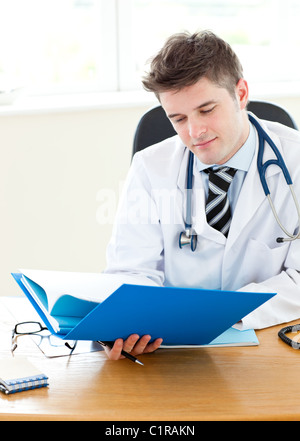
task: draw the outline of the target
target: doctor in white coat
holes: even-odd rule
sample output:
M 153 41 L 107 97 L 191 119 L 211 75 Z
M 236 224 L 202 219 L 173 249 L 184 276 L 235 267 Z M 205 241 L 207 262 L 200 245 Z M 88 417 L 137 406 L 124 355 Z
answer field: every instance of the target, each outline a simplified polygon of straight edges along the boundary
M 134 157 L 120 202 L 112 237 L 107 250 L 107 273 L 123 273 L 142 276 L 146 283 L 168 286 L 184 286 L 214 289 L 257 292 L 274 292 L 278 294 L 242 320 L 241 327 L 257 329 L 300 318 L 300 240 L 277 243 L 276 238 L 284 235 L 275 219 L 262 187 L 257 168 L 258 137 L 255 127 L 249 120 L 247 111 L 248 85 L 243 77 L 240 62 L 228 44 L 209 31 L 192 35 L 186 33 L 172 36 L 152 62 L 150 72 L 144 81 L 145 87 L 156 94 L 178 135 L 137 153 Z M 204 170 L 210 166 L 230 166 L 237 170 L 228 192 L 232 218 L 229 232 L 227 237 L 207 223 L 205 208 L 208 192 L 208 178 Z M 280 151 L 292 177 L 296 195 L 300 195 L 300 133 L 276 123 L 258 121 Z M 275 206 L 283 225 L 294 234 L 298 231 L 298 216 L 293 199 L 279 167 L 272 166 L 267 169 L 267 180 Z M 197 249 L 193 252 L 189 246 L 179 248 L 179 235 L 185 228 L 186 206 L 186 179 L 189 151 L 194 152 L 192 203 L 192 224 L 197 236 Z M 135 355 L 156 350 L 161 343 L 161 338 L 149 343 L 151 336 L 139 336 L 134 334 L 125 341 L 118 339 L 107 355 L 112 359 L 120 359 L 122 349 Z M 264 161 L 274 157 L 270 147 L 265 145 Z

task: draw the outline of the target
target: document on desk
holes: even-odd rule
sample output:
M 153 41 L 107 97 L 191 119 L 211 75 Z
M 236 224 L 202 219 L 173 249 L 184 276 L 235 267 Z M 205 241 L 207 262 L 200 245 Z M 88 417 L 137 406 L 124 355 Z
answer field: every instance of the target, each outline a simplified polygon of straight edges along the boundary
M 190 348 L 188 349 L 197 348 L 223 347 L 255 346 L 260 345 L 254 329 L 241 330 L 231 327 L 217 337 L 208 344 L 200 345 L 165 345 L 163 344 L 159 347 L 163 349 L 186 348 Z
M 191 288 L 159 287 L 149 280 L 149 285 L 140 284 L 141 279 L 129 276 L 95 273 L 80 273 L 33 270 L 21 270 L 21 272 L 12 274 L 15 279 L 50 331 L 61 338 L 67 340 L 113 341 L 118 338 L 125 338 L 134 333 L 141 335 L 150 334 L 153 339 L 163 337 L 163 343 L 169 345 L 207 345 L 252 311 L 273 297 L 276 293 L 256 293 L 210 290 Z

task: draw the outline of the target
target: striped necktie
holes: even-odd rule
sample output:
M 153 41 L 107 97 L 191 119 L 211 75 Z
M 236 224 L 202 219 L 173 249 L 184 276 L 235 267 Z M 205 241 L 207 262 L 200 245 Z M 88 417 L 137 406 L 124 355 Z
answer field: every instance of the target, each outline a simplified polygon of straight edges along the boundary
M 229 167 L 222 167 L 214 171 L 211 167 L 205 170 L 209 177 L 209 189 L 208 198 L 206 204 L 206 215 L 208 224 L 222 233 L 227 237 L 231 221 L 231 212 L 229 202 L 227 197 L 227 193 L 230 185 L 237 170 Z

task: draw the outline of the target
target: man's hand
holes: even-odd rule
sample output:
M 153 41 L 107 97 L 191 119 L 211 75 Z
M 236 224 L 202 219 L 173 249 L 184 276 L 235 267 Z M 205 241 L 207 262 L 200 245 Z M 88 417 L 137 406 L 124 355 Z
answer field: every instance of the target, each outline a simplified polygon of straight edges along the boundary
M 154 341 L 150 343 L 151 337 L 150 335 L 145 335 L 141 338 L 136 334 L 132 334 L 124 341 L 121 339 L 117 339 L 114 344 L 112 348 L 104 347 L 105 351 L 108 356 L 109 360 L 118 360 L 124 358 L 124 356 L 120 354 L 122 350 L 135 356 L 142 354 L 153 352 L 158 349 L 162 342 L 162 338 L 159 338 Z

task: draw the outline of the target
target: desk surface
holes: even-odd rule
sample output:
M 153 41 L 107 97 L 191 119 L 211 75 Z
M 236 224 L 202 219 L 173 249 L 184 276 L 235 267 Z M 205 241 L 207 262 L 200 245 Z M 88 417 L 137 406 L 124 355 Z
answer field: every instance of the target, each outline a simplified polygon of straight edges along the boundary
M 276 336 L 281 325 L 256 332 L 261 345 L 254 347 L 190 349 L 159 349 L 156 353 L 139 356 L 140 360 L 144 362 L 144 366 L 136 365 L 128 360 L 112 361 L 108 360 L 103 352 L 74 355 L 70 357 L 46 358 L 29 337 L 21 338 L 17 351 L 19 355 L 27 355 L 36 366 L 49 376 L 49 388 L 28 391 L 8 396 L 0 395 L 0 420 L 95 420 L 118 421 L 190 421 L 213 420 L 300 420 L 300 383 L 298 379 L 298 372 L 300 352 L 286 345 Z M 16 322 L 7 308 L 6 298 L 0 296 L 0 358 L 10 357 L 10 346 L 11 330 Z

